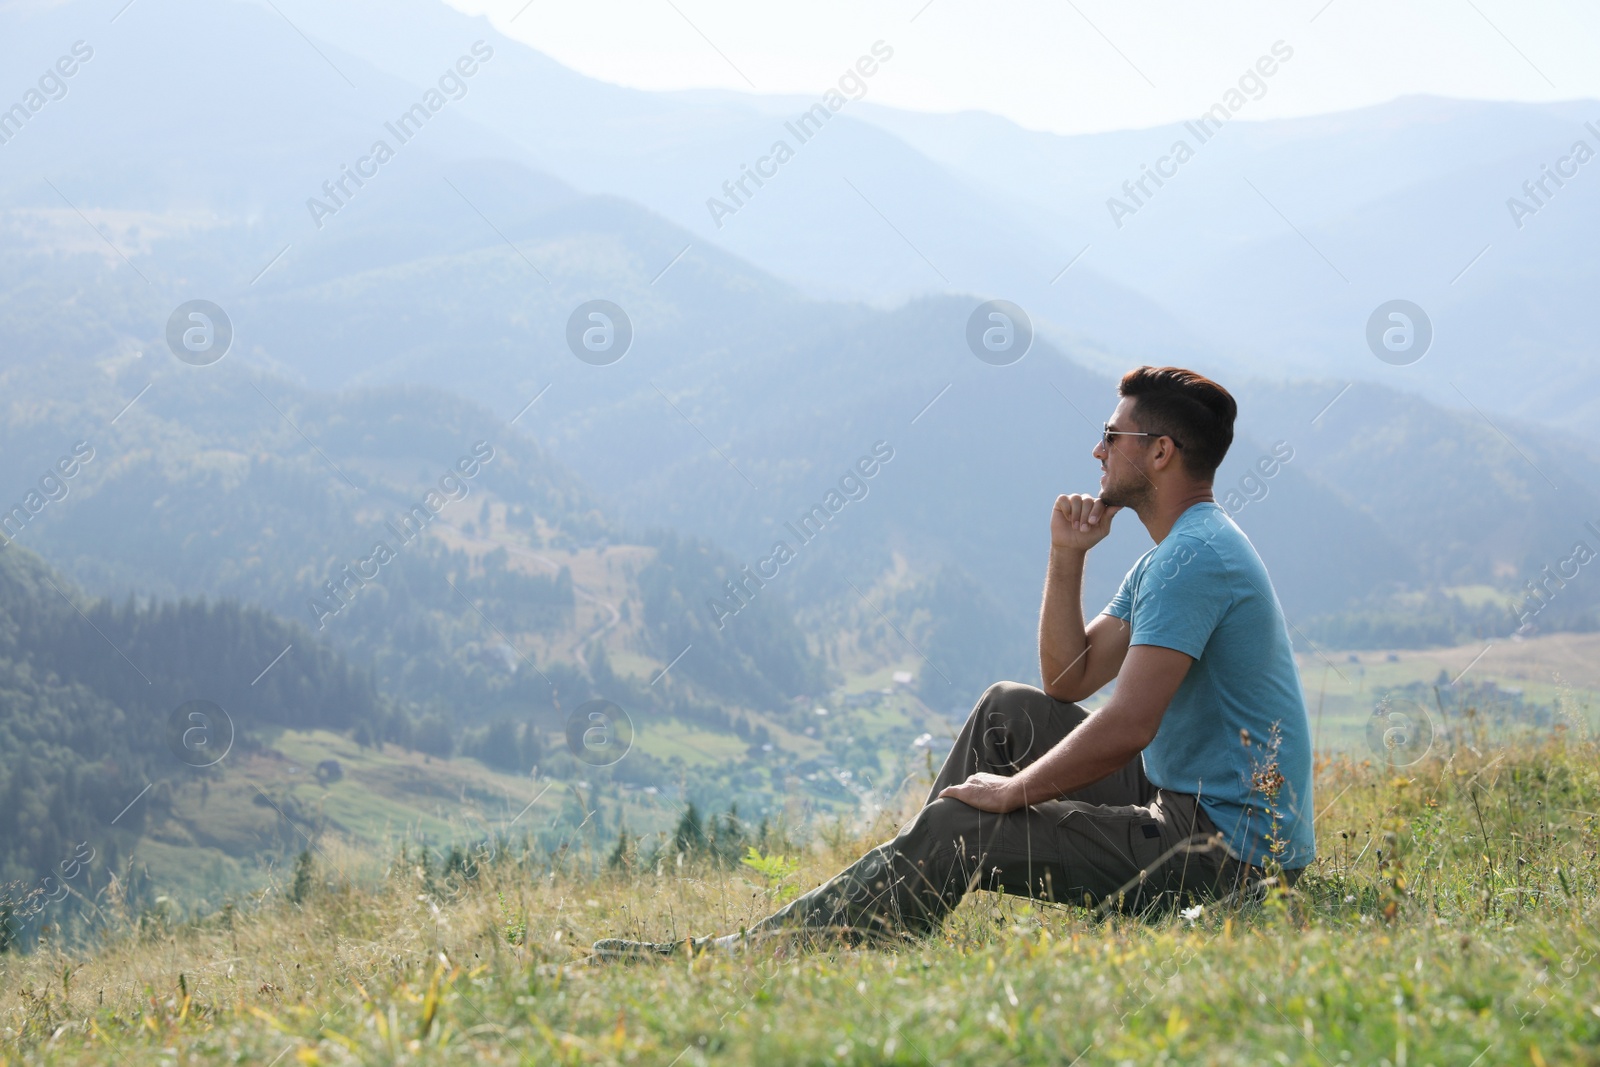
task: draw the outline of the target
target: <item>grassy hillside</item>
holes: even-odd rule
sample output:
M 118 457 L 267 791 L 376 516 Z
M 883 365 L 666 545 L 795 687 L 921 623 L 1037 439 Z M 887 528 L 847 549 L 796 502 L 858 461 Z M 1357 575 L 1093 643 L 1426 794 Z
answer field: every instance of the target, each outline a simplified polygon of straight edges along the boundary
M 180 1062 L 926 1063 L 1387 1063 L 1600 1063 L 1600 937 L 1594 914 L 1600 886 L 1600 749 L 1591 736 L 1563 727 L 1534 744 L 1440 751 L 1400 775 L 1364 760 L 1319 763 L 1319 860 L 1294 890 L 1257 902 L 1133 920 L 1099 918 L 1085 909 L 976 894 L 961 904 L 939 937 L 898 949 L 795 955 L 775 945 L 735 958 L 704 957 L 639 967 L 593 965 L 586 957 L 590 939 L 623 931 L 658 938 L 738 928 L 893 829 L 885 818 L 863 836 L 837 829 L 807 850 L 768 835 L 764 871 L 666 851 L 650 867 L 574 849 L 519 847 L 450 861 L 412 848 L 381 863 L 335 850 L 280 873 L 271 889 L 199 921 L 181 924 L 159 909 L 129 912 L 112 886 L 97 893 L 103 942 L 94 952 L 70 953 L 47 941 L 29 956 L 0 955 L 0 1054 L 29 1063 L 133 1062 L 164 1055 Z

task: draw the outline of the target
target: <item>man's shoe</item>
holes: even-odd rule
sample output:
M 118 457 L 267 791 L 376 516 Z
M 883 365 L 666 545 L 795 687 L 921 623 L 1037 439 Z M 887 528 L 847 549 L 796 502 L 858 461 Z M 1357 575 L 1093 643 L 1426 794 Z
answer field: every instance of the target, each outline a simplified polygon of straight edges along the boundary
M 682 952 L 688 954 L 699 955 L 713 946 L 714 937 L 707 936 L 699 938 L 689 938 L 660 943 L 613 938 L 596 941 L 591 948 L 596 962 L 624 962 L 667 958 Z

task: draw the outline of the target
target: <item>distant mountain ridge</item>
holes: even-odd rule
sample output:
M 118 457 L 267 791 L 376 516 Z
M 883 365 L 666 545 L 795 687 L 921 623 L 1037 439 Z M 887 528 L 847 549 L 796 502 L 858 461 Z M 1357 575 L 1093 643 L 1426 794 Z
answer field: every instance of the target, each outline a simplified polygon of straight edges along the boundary
M 1289 374 L 1382 382 L 1463 409 L 1462 395 L 1501 412 L 1555 425 L 1595 440 L 1597 381 L 1583 308 L 1597 280 L 1585 237 L 1600 219 L 1600 187 L 1572 157 L 1600 153 L 1600 102 L 1504 103 L 1413 96 L 1353 111 L 1283 120 L 1230 122 L 1139 217 L 1118 228 L 1107 219 L 1106 203 L 1137 164 L 1184 135 L 1184 126 L 1068 137 L 1028 131 L 992 115 L 923 115 L 865 104 L 858 113 L 984 187 L 1018 194 L 1053 224 L 1078 230 L 1094 247 L 1083 262 L 1161 302 L 1237 371 L 1262 376 Z M 1396 370 L 1370 357 L 1361 334 L 1373 307 L 1396 296 L 1419 302 L 1436 323 L 1438 344 L 1417 366 Z M 1512 210 L 1561 158 L 1569 159 L 1558 197 L 1544 194 L 1536 219 Z M 1522 373 L 1530 360 L 1543 372 Z

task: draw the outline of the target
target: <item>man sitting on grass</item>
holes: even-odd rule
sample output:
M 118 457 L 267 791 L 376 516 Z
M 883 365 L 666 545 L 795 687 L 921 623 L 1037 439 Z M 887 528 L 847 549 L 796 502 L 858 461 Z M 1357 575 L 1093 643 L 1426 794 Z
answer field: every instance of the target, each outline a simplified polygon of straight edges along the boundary
M 1232 442 L 1236 403 L 1224 387 L 1182 368 L 1140 367 L 1120 380 L 1121 397 L 1093 453 L 1103 468 L 1099 495 L 1058 496 L 1051 517 L 1051 545 L 1039 629 L 1042 689 L 1015 683 L 992 685 L 971 713 L 921 809 L 891 840 L 873 849 L 839 875 L 739 934 L 656 944 L 608 938 L 593 946 L 598 959 L 641 958 L 738 944 L 782 933 L 847 944 L 930 934 L 967 891 L 979 888 L 1139 913 L 1192 898 L 1236 895 L 1274 877 L 1291 886 L 1314 855 L 1310 730 L 1285 620 L 1262 562 L 1247 538 L 1212 497 L 1213 475 Z M 1156 543 L 1131 569 L 1105 611 L 1085 627 L 1081 603 L 1085 559 L 1123 507 L 1132 509 Z M 1076 704 L 1116 680 L 1106 705 L 1091 714 Z

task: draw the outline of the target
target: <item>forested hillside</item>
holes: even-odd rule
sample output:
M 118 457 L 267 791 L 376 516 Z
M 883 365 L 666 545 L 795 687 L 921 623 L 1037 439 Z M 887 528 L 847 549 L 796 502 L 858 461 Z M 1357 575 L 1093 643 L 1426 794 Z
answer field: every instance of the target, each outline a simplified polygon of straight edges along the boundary
M 180 734 L 193 723 L 182 716 L 176 736 L 170 725 L 176 711 L 191 701 L 209 701 L 222 709 L 231 725 L 233 749 L 246 751 L 273 727 L 318 727 L 394 733 L 399 725 L 389 704 L 376 693 L 369 673 L 351 666 L 341 655 L 310 639 L 305 629 L 233 602 L 186 601 L 148 605 L 92 600 L 26 550 L 14 545 L 0 552 L 0 881 L 31 880 L 73 854 L 74 846 L 115 824 L 125 842 L 138 836 L 151 808 L 138 804 L 117 816 L 148 787 L 159 798 L 162 784 L 204 773 L 193 736 L 186 750 Z M 225 743 L 227 731 L 214 722 L 206 727 L 212 747 Z M 114 864 L 117 836 L 105 861 Z

